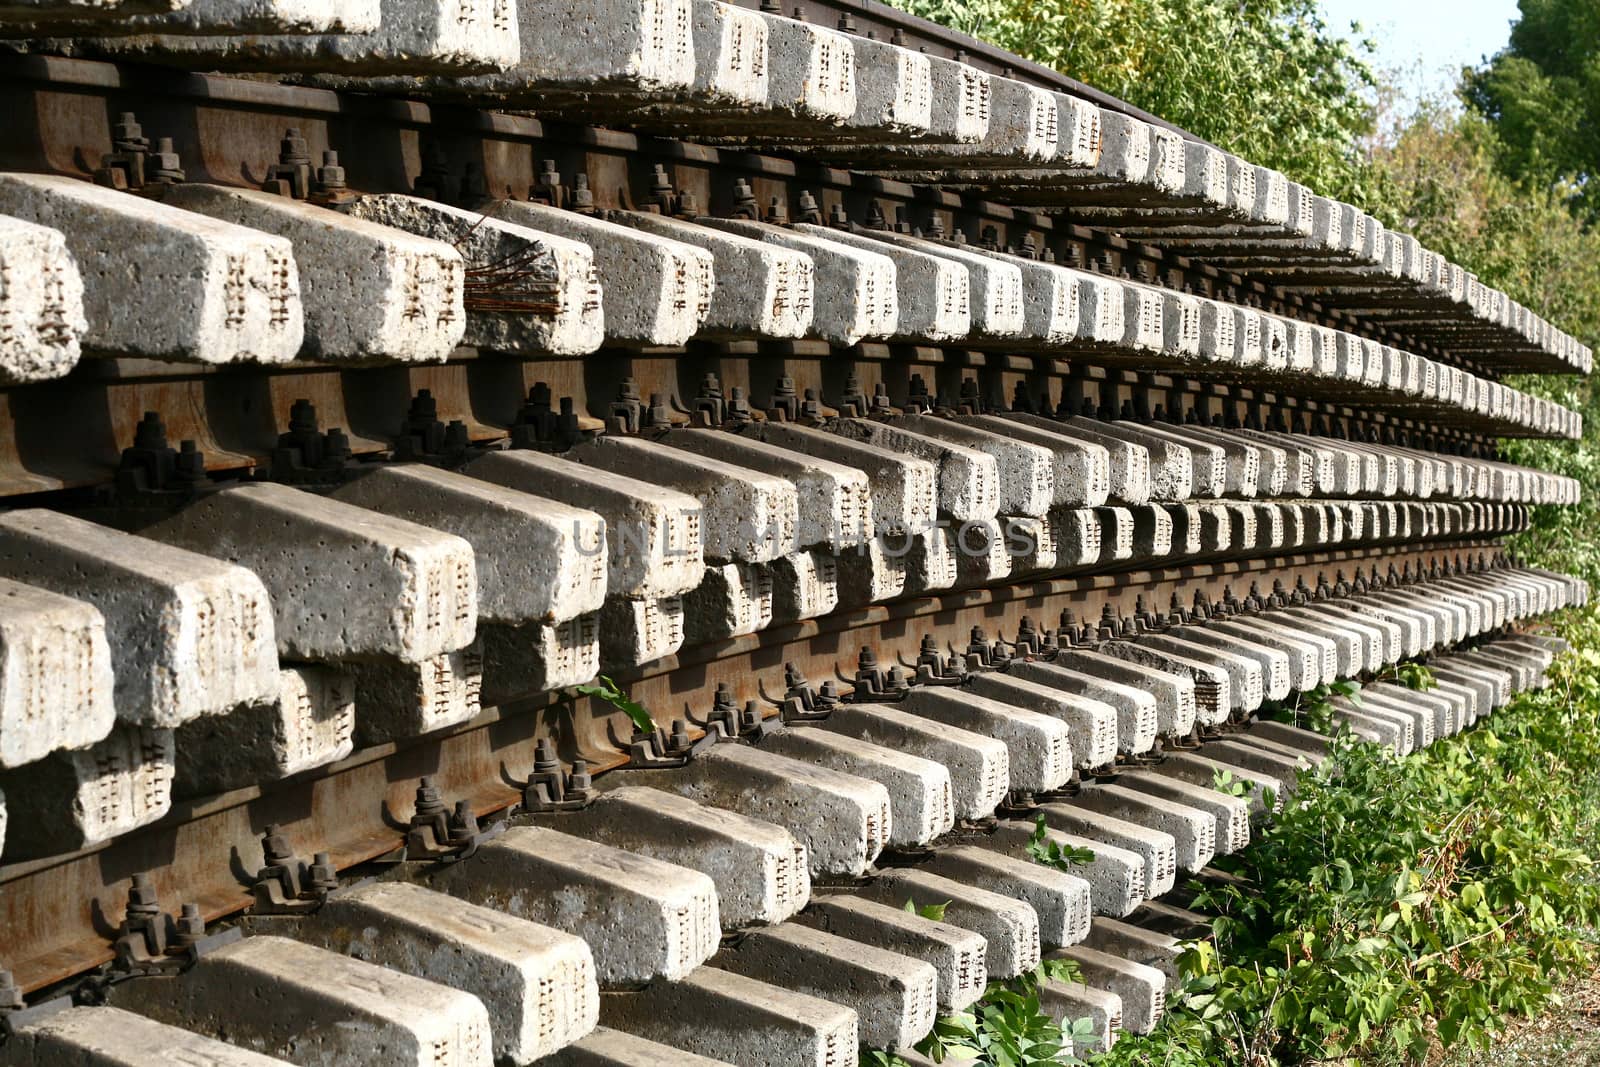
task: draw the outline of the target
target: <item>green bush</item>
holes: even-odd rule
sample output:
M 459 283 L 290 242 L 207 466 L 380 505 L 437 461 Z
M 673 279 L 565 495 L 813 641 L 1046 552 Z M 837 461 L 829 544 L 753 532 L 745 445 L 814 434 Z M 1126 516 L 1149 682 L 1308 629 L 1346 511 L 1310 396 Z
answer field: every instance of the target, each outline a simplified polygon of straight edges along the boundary
M 1241 855 L 1217 864 L 1250 881 L 1248 892 L 1233 886 L 1202 891 L 1195 906 L 1218 914 L 1214 942 L 1184 955 L 1185 986 L 1155 1035 L 1126 1039 L 1100 1062 L 1108 1065 L 1359 1062 L 1418 1064 L 1437 1043 L 1485 1046 L 1510 1013 L 1534 1013 L 1548 1005 L 1561 984 L 1593 963 L 1591 928 L 1600 918 L 1600 891 L 1589 855 L 1600 769 L 1600 653 L 1567 655 L 1554 669 L 1552 689 L 1524 696 L 1473 729 L 1405 759 L 1343 736 L 1330 765 L 1305 776 L 1294 798 Z M 1600 634 L 1600 612 L 1573 615 L 1568 630 L 1580 647 L 1591 648 Z
M 1041 1009 L 1037 986 L 1043 980 L 1080 981 L 1082 976 L 1072 961 L 1044 961 L 1033 971 L 1010 981 L 991 983 L 980 1002 L 969 1012 L 960 1012 L 940 1018 L 932 1034 L 917 1049 L 937 1063 L 952 1061 L 1006 1067 L 1041 1067 L 1068 1062 L 1070 1042 L 1074 1033 L 1083 1033 L 1087 1024 L 1064 1029 Z M 895 1063 L 894 1059 L 887 1059 L 885 1067 Z

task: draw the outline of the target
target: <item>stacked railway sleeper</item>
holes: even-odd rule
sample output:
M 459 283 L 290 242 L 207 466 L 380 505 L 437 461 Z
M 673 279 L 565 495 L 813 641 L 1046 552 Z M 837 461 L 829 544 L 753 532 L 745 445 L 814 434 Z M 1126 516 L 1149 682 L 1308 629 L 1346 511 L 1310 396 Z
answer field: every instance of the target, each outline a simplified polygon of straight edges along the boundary
M 1508 372 L 1588 373 L 1588 348 L 1408 236 L 1053 72 L 889 9 L 843 1 L 788 12 L 702 0 L 0 0 L 0 430 L 0 1064 L 855 1064 L 862 1048 L 910 1051 L 943 1015 L 1048 959 L 1073 961 L 1082 982 L 1043 981 L 1044 1010 L 1077 1021 L 1084 1053 L 1159 1021 L 1182 941 L 1206 935 L 1189 891 L 1330 753 L 1329 739 L 1269 720 L 1280 703 L 1347 678 L 1368 683 L 1333 712 L 1356 735 L 1408 755 L 1542 683 L 1560 644 L 1538 620 L 1588 598 L 1582 582 L 1521 564 L 1504 549 L 1537 507 L 1576 503 L 1576 482 L 1501 459 L 1500 437 L 1578 438 L 1579 416 L 1502 382 Z M 1439 685 L 1414 693 L 1389 668 L 1426 661 Z

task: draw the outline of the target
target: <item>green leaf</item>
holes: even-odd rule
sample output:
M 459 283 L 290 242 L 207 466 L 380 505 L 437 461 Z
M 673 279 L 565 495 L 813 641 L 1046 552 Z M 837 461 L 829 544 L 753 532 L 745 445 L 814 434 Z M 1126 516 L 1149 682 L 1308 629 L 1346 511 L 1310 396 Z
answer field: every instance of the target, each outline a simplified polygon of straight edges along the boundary
M 1095 856 L 1091 849 L 1061 844 L 1048 838 L 1048 829 L 1043 814 L 1036 814 L 1033 832 L 1025 846 L 1025 852 L 1034 862 L 1070 873 L 1073 868 L 1093 863 Z
M 599 699 L 624 712 L 638 731 L 646 733 L 654 732 L 657 728 L 653 718 L 646 709 L 623 693 L 613 679 L 605 675 L 599 675 L 600 685 L 579 685 L 574 687 L 578 693 Z

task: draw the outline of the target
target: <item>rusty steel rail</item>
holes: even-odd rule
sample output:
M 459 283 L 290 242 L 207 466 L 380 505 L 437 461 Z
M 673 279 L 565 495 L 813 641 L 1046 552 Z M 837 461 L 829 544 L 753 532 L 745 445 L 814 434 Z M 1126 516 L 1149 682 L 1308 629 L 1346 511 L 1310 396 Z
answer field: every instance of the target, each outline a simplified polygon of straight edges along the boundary
M 682 404 L 706 371 L 760 399 L 783 377 L 818 390 L 825 404 L 852 373 L 868 393 L 881 381 L 899 401 L 912 374 L 955 396 L 964 377 L 977 378 L 983 396 L 1009 397 L 1020 382 L 1036 397 L 1197 406 L 1205 413 L 1326 416 L 1353 439 L 1370 429 L 1403 431 L 1424 448 L 1465 447 L 1493 456 L 1492 424 L 1461 410 L 1380 402 L 1331 381 L 1284 375 L 1280 382 L 1195 380 L 1148 357 L 1132 361 L 1104 352 L 1060 354 L 1022 351 L 1006 344 L 950 349 L 874 343 L 840 349 L 805 341 L 719 344 L 648 350 L 608 348 L 581 360 L 478 359 L 464 349 L 445 367 L 338 368 L 305 363 L 280 368 L 184 367 L 122 359 L 85 360 L 67 379 L 0 392 L 0 496 L 16 498 L 108 482 L 142 412 L 160 411 L 176 439 L 194 440 L 213 471 L 250 469 L 268 456 L 295 400 L 310 399 L 328 424 L 345 428 L 358 455 L 383 451 L 415 391 L 428 388 L 439 401 L 441 419 L 461 419 L 478 442 L 502 436 L 531 385 L 541 381 L 591 415 L 601 415 L 625 376 Z M 657 163 L 713 214 L 730 212 L 734 180 L 745 178 L 760 200 L 812 192 L 825 212 L 841 205 L 854 219 L 903 206 L 973 233 L 992 225 L 1002 242 L 1031 240 L 1060 250 L 1061 258 L 1149 277 L 1156 284 L 1244 294 L 1283 314 L 1334 327 L 1444 361 L 1451 355 L 1304 298 L 1047 215 L 804 162 L 598 128 L 553 125 L 530 117 L 261 81 L 43 56 L 17 56 L 0 71 L 0 107 L 15 118 L 0 146 L 0 168 L 89 177 L 111 147 L 112 125 L 122 111 L 136 111 L 150 132 L 172 137 L 191 180 L 254 187 L 270 172 L 285 128 L 299 128 L 312 152 L 337 148 L 353 189 L 408 192 L 423 169 L 425 152 L 439 151 L 453 167 L 480 166 L 488 189 L 525 198 L 549 161 L 563 175 L 586 174 L 599 208 L 638 208 Z M 1491 379 L 1479 366 L 1453 361 Z
M 134 112 L 151 135 L 171 136 L 190 181 L 258 187 L 274 165 L 285 128 L 299 128 L 314 158 L 327 149 L 338 150 L 351 189 L 372 192 L 409 191 L 435 151 L 459 174 L 470 163 L 478 166 L 489 194 L 527 198 L 548 160 L 566 177 L 586 172 L 597 209 L 632 208 L 647 204 L 654 166 L 662 165 L 674 184 L 714 216 L 732 213 L 735 179 L 746 179 L 761 204 L 776 196 L 793 204 L 803 190 L 814 195 L 825 217 L 838 205 L 853 219 L 865 220 L 874 203 L 890 218 L 903 206 L 922 224 L 937 215 L 948 233 L 958 228 L 975 236 L 991 225 L 1003 245 L 1028 239 L 1058 250 L 1059 259 L 1150 278 L 1152 284 L 1205 292 L 1222 288 L 1259 299 L 1269 310 L 1351 332 L 1491 377 L 1491 373 L 1422 341 L 1286 291 L 1098 230 L 1073 224 L 1069 216 L 1016 209 L 975 196 L 863 175 L 819 163 L 605 128 L 561 124 L 525 115 L 264 81 L 49 56 L 10 56 L 0 75 L 0 102 L 14 126 L 0 146 L 0 168 L 89 177 L 112 147 L 112 126 L 122 112 Z
M 440 419 L 464 421 L 474 442 L 502 439 L 532 386 L 543 381 L 556 397 L 572 396 L 577 410 L 603 413 L 625 377 L 635 381 L 644 397 L 657 392 L 686 406 L 706 373 L 716 373 L 726 389 L 739 385 L 758 400 L 770 396 L 780 377 L 820 389 L 824 400 L 837 397 L 851 373 L 869 395 L 881 381 L 897 399 L 904 396 L 911 374 L 921 374 L 931 387 L 956 396 L 964 379 L 976 378 L 987 395 L 1010 397 L 1019 382 L 1034 396 L 1161 405 L 1179 411 L 1191 405 L 1206 414 L 1328 417 L 1354 440 L 1369 430 L 1405 432 L 1416 446 L 1434 451 L 1464 446 L 1482 451 L 1491 447 L 1468 419 L 1433 423 L 1329 400 L 1303 399 L 1249 386 L 1197 381 L 1173 375 L 1092 367 L 1034 357 L 861 345 L 852 353 L 834 353 L 817 343 L 693 345 L 680 356 L 608 350 L 583 360 L 458 359 L 448 365 L 339 369 L 307 363 L 271 368 L 182 368 L 129 361 L 87 360 L 65 379 L 0 392 L 0 496 L 15 497 L 107 484 L 144 411 L 161 412 L 172 440 L 194 440 L 211 472 L 240 471 L 266 465 L 298 399 L 314 403 L 323 426 L 342 426 L 358 456 L 387 451 L 416 391 L 428 389 L 438 402 Z
M 539 741 L 551 740 L 564 763 L 582 758 L 596 774 L 625 765 L 618 741 L 632 732 L 625 715 L 596 700 L 551 692 L 487 710 L 472 722 L 405 744 L 372 747 L 310 775 L 196 801 L 176 802 L 170 815 L 151 827 L 74 854 L 0 867 L 0 928 L 8 932 L 7 963 L 24 991 L 43 990 L 108 962 L 132 875 L 146 873 L 168 907 L 194 902 L 209 923 L 238 913 L 253 903 L 250 886 L 262 864 L 262 835 L 275 825 L 305 859 L 324 851 L 341 871 L 391 853 L 402 844 L 418 781 L 425 774 L 448 799 L 468 801 L 480 818 L 503 812 L 521 798 L 517 780 L 527 777 Z M 964 640 L 971 627 L 1013 636 L 1024 616 L 1051 627 L 1064 608 L 1094 619 L 1107 604 L 1119 615 L 1131 613 L 1138 596 L 1160 606 L 1174 593 L 1219 598 L 1228 587 L 1246 590 L 1252 580 L 1296 582 L 1375 562 L 1427 567 L 1498 547 L 1491 541 L 1475 541 L 1296 555 L 1025 583 L 876 605 L 687 650 L 617 678 L 630 694 L 664 722 L 708 712 L 719 685 L 727 685 L 738 702 L 783 694 L 785 664 L 793 664 L 815 683 L 853 673 L 857 650 L 871 646 L 884 664 L 914 661 L 924 633 L 947 641 Z

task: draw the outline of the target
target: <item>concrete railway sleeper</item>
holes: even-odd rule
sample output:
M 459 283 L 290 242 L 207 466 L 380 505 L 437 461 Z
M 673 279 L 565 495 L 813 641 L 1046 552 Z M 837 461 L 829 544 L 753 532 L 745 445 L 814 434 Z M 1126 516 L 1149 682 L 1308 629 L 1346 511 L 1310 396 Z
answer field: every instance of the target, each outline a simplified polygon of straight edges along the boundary
M 1543 680 L 1560 646 L 1538 620 L 1588 601 L 1583 583 L 1521 564 L 1505 550 L 1538 508 L 1578 503 L 1575 480 L 1503 461 L 1499 437 L 1580 438 L 1580 416 L 1504 382 L 1510 373 L 1587 374 L 1589 348 L 1404 233 L 1076 82 L 892 9 L 825 0 L 790 18 L 755 0 L 336 0 L 0 0 L 0 246 L 0 1064 L 854 1065 L 864 1049 L 910 1050 L 947 1013 L 1046 959 L 1072 961 L 1082 983 L 1045 982 L 1039 999 L 1056 1018 L 1091 1021 L 1080 1052 L 1156 1026 L 1174 980 L 1177 943 L 1206 921 L 1161 899 L 1233 851 L 1330 751 L 1330 739 L 1269 720 L 1276 702 L 1359 678 L 1367 699 L 1329 702 L 1338 725 L 1404 756 L 1461 731 Z M 1439 685 L 1419 693 L 1394 682 L 1399 662 L 1426 662 Z M 1041 843 L 1082 856 L 1065 870 L 1030 859 Z

